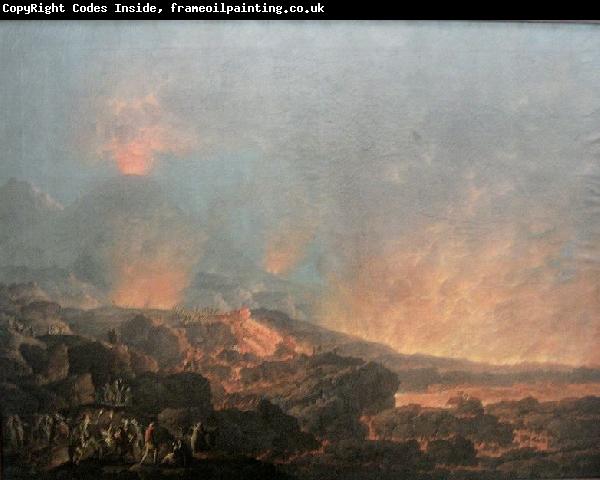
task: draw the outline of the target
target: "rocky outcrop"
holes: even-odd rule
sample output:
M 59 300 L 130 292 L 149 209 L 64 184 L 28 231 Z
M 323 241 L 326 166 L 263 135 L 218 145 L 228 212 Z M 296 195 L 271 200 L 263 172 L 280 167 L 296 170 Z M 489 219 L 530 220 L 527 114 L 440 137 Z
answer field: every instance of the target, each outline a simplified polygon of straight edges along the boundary
M 66 379 L 69 373 L 69 353 L 66 345 L 61 343 L 50 348 L 48 352 L 48 360 L 47 365 L 42 374 L 51 382 L 59 381 Z
M 39 344 L 25 343 L 20 346 L 20 352 L 23 357 L 31 368 L 33 373 L 38 375 L 40 383 L 45 383 L 58 381 L 67 378 L 69 371 L 69 359 L 68 348 L 62 343 L 58 343 L 47 349 L 45 344 Z
M 69 373 L 73 375 L 90 374 L 96 386 L 100 386 L 116 378 L 131 375 L 132 371 L 130 364 L 130 358 L 127 350 L 111 346 L 102 342 L 96 341 L 83 341 L 69 348 Z
M 393 405 L 399 382 L 396 375 L 380 365 L 372 362 L 366 363 L 359 359 L 340 356 L 332 352 L 309 357 L 301 356 L 288 362 L 266 362 L 257 367 L 241 370 L 241 376 L 246 392 L 263 395 L 282 407 L 285 412 L 298 418 L 303 428 L 320 437 L 333 439 L 351 437 L 363 438 L 366 434 L 365 426 L 359 420 L 362 415 L 380 411 Z
M 144 353 L 134 348 L 128 348 L 129 355 L 131 368 L 136 375 L 142 374 L 148 372 L 158 372 L 159 368 L 158 362 L 151 356 Z
M 148 372 L 137 377 L 131 381 L 131 387 L 134 409 L 144 415 L 155 415 L 166 409 L 196 408 L 202 411 L 212 411 L 211 394 L 210 385 L 207 379 L 198 374 L 186 372 L 168 375 L 157 374 Z
M 0 385 L 0 398 L 2 398 L 2 415 L 17 414 L 22 415 L 34 412 L 38 409 L 39 403 L 35 396 L 27 392 L 18 386 L 14 384 L 6 382 L 2 382 Z
M 84 374 L 71 376 L 64 380 L 55 383 L 49 386 L 49 388 L 66 401 L 69 407 L 73 408 L 94 403 L 95 401 L 95 388 L 91 374 L 86 373 Z
M 178 330 L 154 321 L 143 315 L 138 315 L 122 324 L 120 331 L 121 338 L 124 343 L 133 347 L 156 359 L 159 365 L 164 368 L 172 367 L 180 363 L 185 357 L 187 351 L 191 348 L 184 333 Z
M 235 409 L 228 409 L 215 412 L 213 420 L 216 434 L 215 439 L 216 449 L 234 454 L 239 453 L 255 456 L 259 455 L 263 458 L 284 458 L 290 455 L 317 449 L 320 444 L 311 434 L 301 431 L 298 421 L 293 417 L 284 413 L 281 408 L 266 400 L 261 400 L 255 409 L 243 411 Z

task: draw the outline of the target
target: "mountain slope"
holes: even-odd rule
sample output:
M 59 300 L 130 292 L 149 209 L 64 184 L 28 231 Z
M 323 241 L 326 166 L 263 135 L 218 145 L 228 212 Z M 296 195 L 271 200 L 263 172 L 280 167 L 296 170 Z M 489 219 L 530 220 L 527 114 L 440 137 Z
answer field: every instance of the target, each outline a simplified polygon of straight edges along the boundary
M 0 282 L 39 282 L 57 300 L 66 305 L 89 308 L 113 303 L 132 306 L 168 306 L 175 304 L 213 306 L 226 311 L 247 306 L 254 308 L 265 307 L 284 311 L 296 317 L 309 318 L 311 305 L 318 293 L 309 286 L 293 283 L 270 274 L 232 245 L 229 233 L 179 208 L 164 187 L 147 177 L 119 176 L 101 182 L 73 203 L 63 208 L 27 183 L 12 180 L 0 189 L 0 234 L 6 238 L 0 244 Z
M 43 225 L 51 224 L 58 216 L 63 209 L 59 203 L 27 182 L 11 178 L 6 184 L 0 187 L 0 264 L 6 264 L 10 262 L 23 262 L 34 261 L 41 253 L 41 249 L 31 239 L 36 231 Z

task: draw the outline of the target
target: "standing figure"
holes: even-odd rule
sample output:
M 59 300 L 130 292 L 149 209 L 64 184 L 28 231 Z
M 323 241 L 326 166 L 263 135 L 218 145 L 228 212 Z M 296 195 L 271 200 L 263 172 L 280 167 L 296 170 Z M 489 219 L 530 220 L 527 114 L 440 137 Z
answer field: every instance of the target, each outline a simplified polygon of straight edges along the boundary
M 50 442 L 53 446 L 61 443 L 69 438 L 69 427 L 64 417 L 56 412 L 53 417 L 53 421 Z
M 193 428 L 190 441 L 192 454 L 197 454 L 207 449 L 207 446 L 205 442 L 205 431 L 202 423 L 198 422 Z
M 6 429 L 8 433 L 9 444 L 13 452 L 20 452 L 24 445 L 24 428 L 20 418 L 18 415 L 12 415 L 8 417 L 6 425 Z
M 153 457 L 153 463 L 156 464 L 157 460 L 158 451 L 156 443 L 155 432 L 155 425 L 152 421 L 147 428 L 144 436 L 145 446 L 144 453 L 140 461 L 140 465 L 144 463 L 150 453 L 152 453 Z
M 134 458 L 139 458 L 143 454 L 144 444 L 144 436 L 141 427 L 135 418 L 130 421 L 130 431 L 131 441 L 133 445 Z

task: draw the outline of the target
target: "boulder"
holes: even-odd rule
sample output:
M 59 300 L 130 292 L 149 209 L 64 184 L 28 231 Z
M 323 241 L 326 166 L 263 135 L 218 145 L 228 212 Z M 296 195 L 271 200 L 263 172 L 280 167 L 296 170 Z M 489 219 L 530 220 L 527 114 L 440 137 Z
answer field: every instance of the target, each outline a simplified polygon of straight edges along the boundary
M 136 375 L 142 374 L 148 372 L 157 372 L 159 368 L 158 362 L 152 357 L 134 348 L 130 347 L 128 350 L 130 358 L 130 364 L 131 368 Z
M 200 374 L 188 372 L 166 375 L 148 372 L 138 376 L 131 381 L 131 386 L 134 409 L 143 415 L 154 415 L 166 409 L 196 408 L 202 411 L 212 411 L 210 383 Z
M 301 431 L 298 421 L 293 417 L 284 413 L 279 407 L 266 400 L 261 400 L 255 410 L 242 411 L 235 409 L 228 409 L 215 412 L 212 429 L 215 436 L 215 449 L 232 454 L 243 454 L 253 456 L 259 455 L 263 458 L 285 458 L 299 453 L 313 450 L 319 447 L 319 443 L 311 434 Z
M 39 403 L 34 396 L 26 392 L 16 385 L 8 382 L 2 382 L 0 385 L 0 397 L 2 400 L 2 415 L 7 415 L 14 414 L 25 415 L 30 414 L 38 410 Z
M 91 374 L 89 373 L 78 375 L 74 375 L 64 380 L 48 385 L 51 389 L 65 400 L 71 408 L 77 407 L 94 403 L 95 401 L 95 389 Z
M 94 384 L 97 386 L 103 385 L 117 378 L 131 375 L 132 371 L 130 364 L 130 358 L 127 349 L 115 347 L 98 341 L 85 341 L 69 347 L 68 359 L 70 367 L 69 373 L 74 375 L 91 374 Z
M 160 367 L 165 368 L 176 366 L 185 358 L 186 353 L 191 347 L 183 330 L 176 329 L 152 320 L 144 315 L 138 315 L 124 323 L 121 327 L 120 337 L 124 343 L 135 348 L 152 357 L 157 361 Z

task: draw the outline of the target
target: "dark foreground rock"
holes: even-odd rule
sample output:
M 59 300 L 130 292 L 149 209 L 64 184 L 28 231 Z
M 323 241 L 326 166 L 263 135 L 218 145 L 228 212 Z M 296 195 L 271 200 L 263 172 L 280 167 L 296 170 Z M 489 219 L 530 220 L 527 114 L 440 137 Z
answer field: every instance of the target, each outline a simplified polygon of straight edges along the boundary
M 296 477 L 283 471 L 274 465 L 243 457 L 228 457 L 219 459 L 208 459 L 194 462 L 189 468 L 172 468 L 147 465 L 105 465 L 92 461 L 83 463 L 76 467 L 68 464 L 46 472 L 36 474 L 35 478 L 41 480 L 152 480 L 156 479 L 193 480 L 199 479 L 208 480 L 294 480 Z M 31 473 L 25 469 L 11 468 L 6 473 L 6 478 L 13 480 L 28 480 L 32 478 Z

